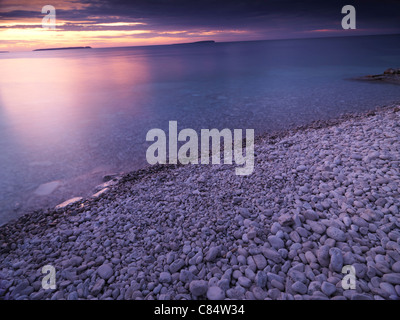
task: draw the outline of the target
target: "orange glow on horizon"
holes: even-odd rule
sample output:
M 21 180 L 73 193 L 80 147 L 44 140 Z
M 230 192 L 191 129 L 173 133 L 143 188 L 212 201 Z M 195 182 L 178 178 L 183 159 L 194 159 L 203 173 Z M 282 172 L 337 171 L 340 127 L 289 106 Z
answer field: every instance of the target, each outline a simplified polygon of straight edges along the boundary
M 329 29 L 319 29 L 315 30 L 311 30 L 311 32 L 335 32 L 336 30 L 336 32 L 339 30 Z
M 26 16 L 16 19 L 6 19 L 0 20 L 0 51 L 27 51 L 43 48 L 83 46 L 90 46 L 94 48 L 105 47 L 160 45 L 208 40 L 223 41 L 248 40 L 249 31 L 228 29 L 224 30 L 203 28 L 199 30 L 193 29 L 156 29 L 144 21 L 132 21 L 132 19 L 116 16 L 103 16 L 89 15 L 82 19 L 74 20 L 61 19 L 57 10 L 70 11 L 84 10 L 90 3 L 83 4 L 73 0 L 56 0 L 51 4 L 56 8 L 56 30 L 47 30 L 42 28 L 42 20 L 45 15 L 40 12 L 44 4 L 42 0 L 22 0 L 17 4 L 12 0 L 2 0 L 0 9 L 0 13 L 4 13 L 19 10 L 27 12 L 31 11 L 33 16 Z
M 48 30 L 41 28 L 41 20 L 39 24 L 30 19 L 27 21 L 7 21 L 0 23 L 0 50 L 11 51 L 21 51 L 32 50 L 40 48 L 78 46 L 105 47 L 126 46 L 157 45 L 207 40 L 212 36 L 212 40 L 225 39 L 231 36 L 248 34 L 248 31 L 242 30 L 201 30 L 197 31 L 189 30 L 174 30 L 158 31 L 149 29 L 145 29 L 146 24 L 141 22 L 125 22 L 103 23 L 96 23 L 84 21 L 74 22 L 57 20 L 56 30 Z M 65 30 L 64 28 L 69 25 L 76 27 L 82 27 L 81 30 Z M 128 27 L 127 29 L 121 30 L 111 29 L 114 27 Z M 101 28 L 88 30 L 84 26 L 97 27 Z M 134 28 L 139 25 L 141 29 Z

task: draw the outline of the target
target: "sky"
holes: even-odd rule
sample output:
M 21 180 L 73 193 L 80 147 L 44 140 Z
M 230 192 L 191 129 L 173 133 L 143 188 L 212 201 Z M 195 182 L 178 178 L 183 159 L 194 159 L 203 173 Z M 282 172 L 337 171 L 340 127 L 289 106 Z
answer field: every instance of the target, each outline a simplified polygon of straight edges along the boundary
M 296 38 L 400 33 L 400 0 L 355 0 L 351 1 L 321 0 L 195 0 L 67 0 L 0 0 L 0 51 L 25 51 L 40 48 L 49 48 L 75 46 L 109 47 L 155 45 L 209 40 L 222 41 L 241 41 Z M 341 13 L 343 5 L 353 5 L 356 10 L 356 30 L 344 30 L 341 25 L 342 18 L 346 15 Z M 56 29 L 48 30 L 42 27 L 42 20 L 45 15 L 42 11 L 43 5 L 52 5 L 56 11 Z

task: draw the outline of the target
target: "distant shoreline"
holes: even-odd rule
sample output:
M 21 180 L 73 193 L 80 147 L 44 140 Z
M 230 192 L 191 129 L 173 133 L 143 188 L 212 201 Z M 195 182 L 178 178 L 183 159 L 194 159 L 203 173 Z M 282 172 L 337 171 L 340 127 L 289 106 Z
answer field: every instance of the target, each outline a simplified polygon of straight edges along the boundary
M 34 51 L 44 51 L 63 50 L 67 50 L 86 49 L 92 49 L 92 47 L 88 46 L 84 46 L 79 47 L 70 47 L 52 48 L 44 48 L 31 50 Z M 212 44 L 216 43 L 215 42 L 214 40 L 208 40 L 206 41 L 201 41 L 185 43 L 181 43 L 171 44 L 173 46 L 193 45 Z
M 217 43 L 213 40 L 207 40 L 205 41 L 200 41 L 192 42 L 182 43 L 170 44 L 173 46 L 188 45 L 205 44 L 212 44 Z
M 93 49 L 89 46 L 84 46 L 86 47 L 71 47 L 55 48 L 49 48 L 37 49 L 32 50 L 34 51 L 42 51 L 59 50 L 66 50 L 83 49 Z
M 377 37 L 388 37 L 399 36 L 399 33 L 390 33 L 388 34 L 379 34 L 363 35 L 341 36 L 314 37 L 298 38 L 290 38 L 268 39 L 263 39 L 253 40 L 255 39 L 236 41 L 217 41 L 219 42 L 213 40 L 205 41 L 210 43 L 212 42 L 220 44 L 223 43 L 249 42 L 277 41 L 300 40 L 321 39 L 344 38 Z M 98 47 L 95 49 L 125 48 L 138 48 L 149 47 L 166 46 L 170 46 L 181 45 L 178 43 L 169 43 L 165 44 L 141 45 L 128 45 L 122 46 L 102 47 Z M 52 48 L 46 49 L 36 49 L 31 51 L 59 50 L 66 48 Z M 198 41 L 200 42 L 182 43 L 183 44 L 194 44 L 204 42 L 202 41 Z M 11 50 L 10 52 L 26 52 L 23 50 Z M 86 48 L 84 47 L 77 47 L 80 48 Z

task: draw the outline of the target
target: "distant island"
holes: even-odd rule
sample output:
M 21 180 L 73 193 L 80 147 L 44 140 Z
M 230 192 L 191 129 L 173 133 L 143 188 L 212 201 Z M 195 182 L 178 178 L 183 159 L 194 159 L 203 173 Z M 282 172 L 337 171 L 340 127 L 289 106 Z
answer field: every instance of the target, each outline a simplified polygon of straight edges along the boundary
M 213 40 L 209 40 L 205 41 L 199 41 L 195 42 L 183 43 L 171 44 L 175 46 L 180 45 L 189 45 L 204 44 L 212 44 L 216 42 Z
M 80 49 L 91 49 L 91 47 L 90 46 L 87 46 L 83 47 L 70 47 L 54 48 L 50 48 L 36 49 L 32 51 L 40 51 L 57 50 L 63 50 Z
M 0 53 L 9 53 L 9 51 L 0 51 Z

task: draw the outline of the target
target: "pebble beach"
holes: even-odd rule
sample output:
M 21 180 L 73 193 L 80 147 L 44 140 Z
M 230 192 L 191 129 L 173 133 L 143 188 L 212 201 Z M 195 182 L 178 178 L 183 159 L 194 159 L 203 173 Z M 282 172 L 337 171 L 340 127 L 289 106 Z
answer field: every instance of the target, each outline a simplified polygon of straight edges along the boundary
M 254 172 L 248 176 L 236 176 L 233 165 L 197 165 L 153 166 L 118 177 L 112 177 L 92 198 L 78 198 L 52 209 L 40 210 L 23 216 L 0 227 L 0 299 L 62 299 L 195 300 L 200 299 L 221 300 L 225 299 L 240 300 L 400 300 L 400 106 L 394 105 L 359 114 L 354 114 L 285 131 L 261 136 L 256 139 Z M 46 264 L 56 269 L 56 289 L 42 289 L 43 269 Z M 343 288 L 343 266 L 352 266 L 355 271 L 355 289 Z

